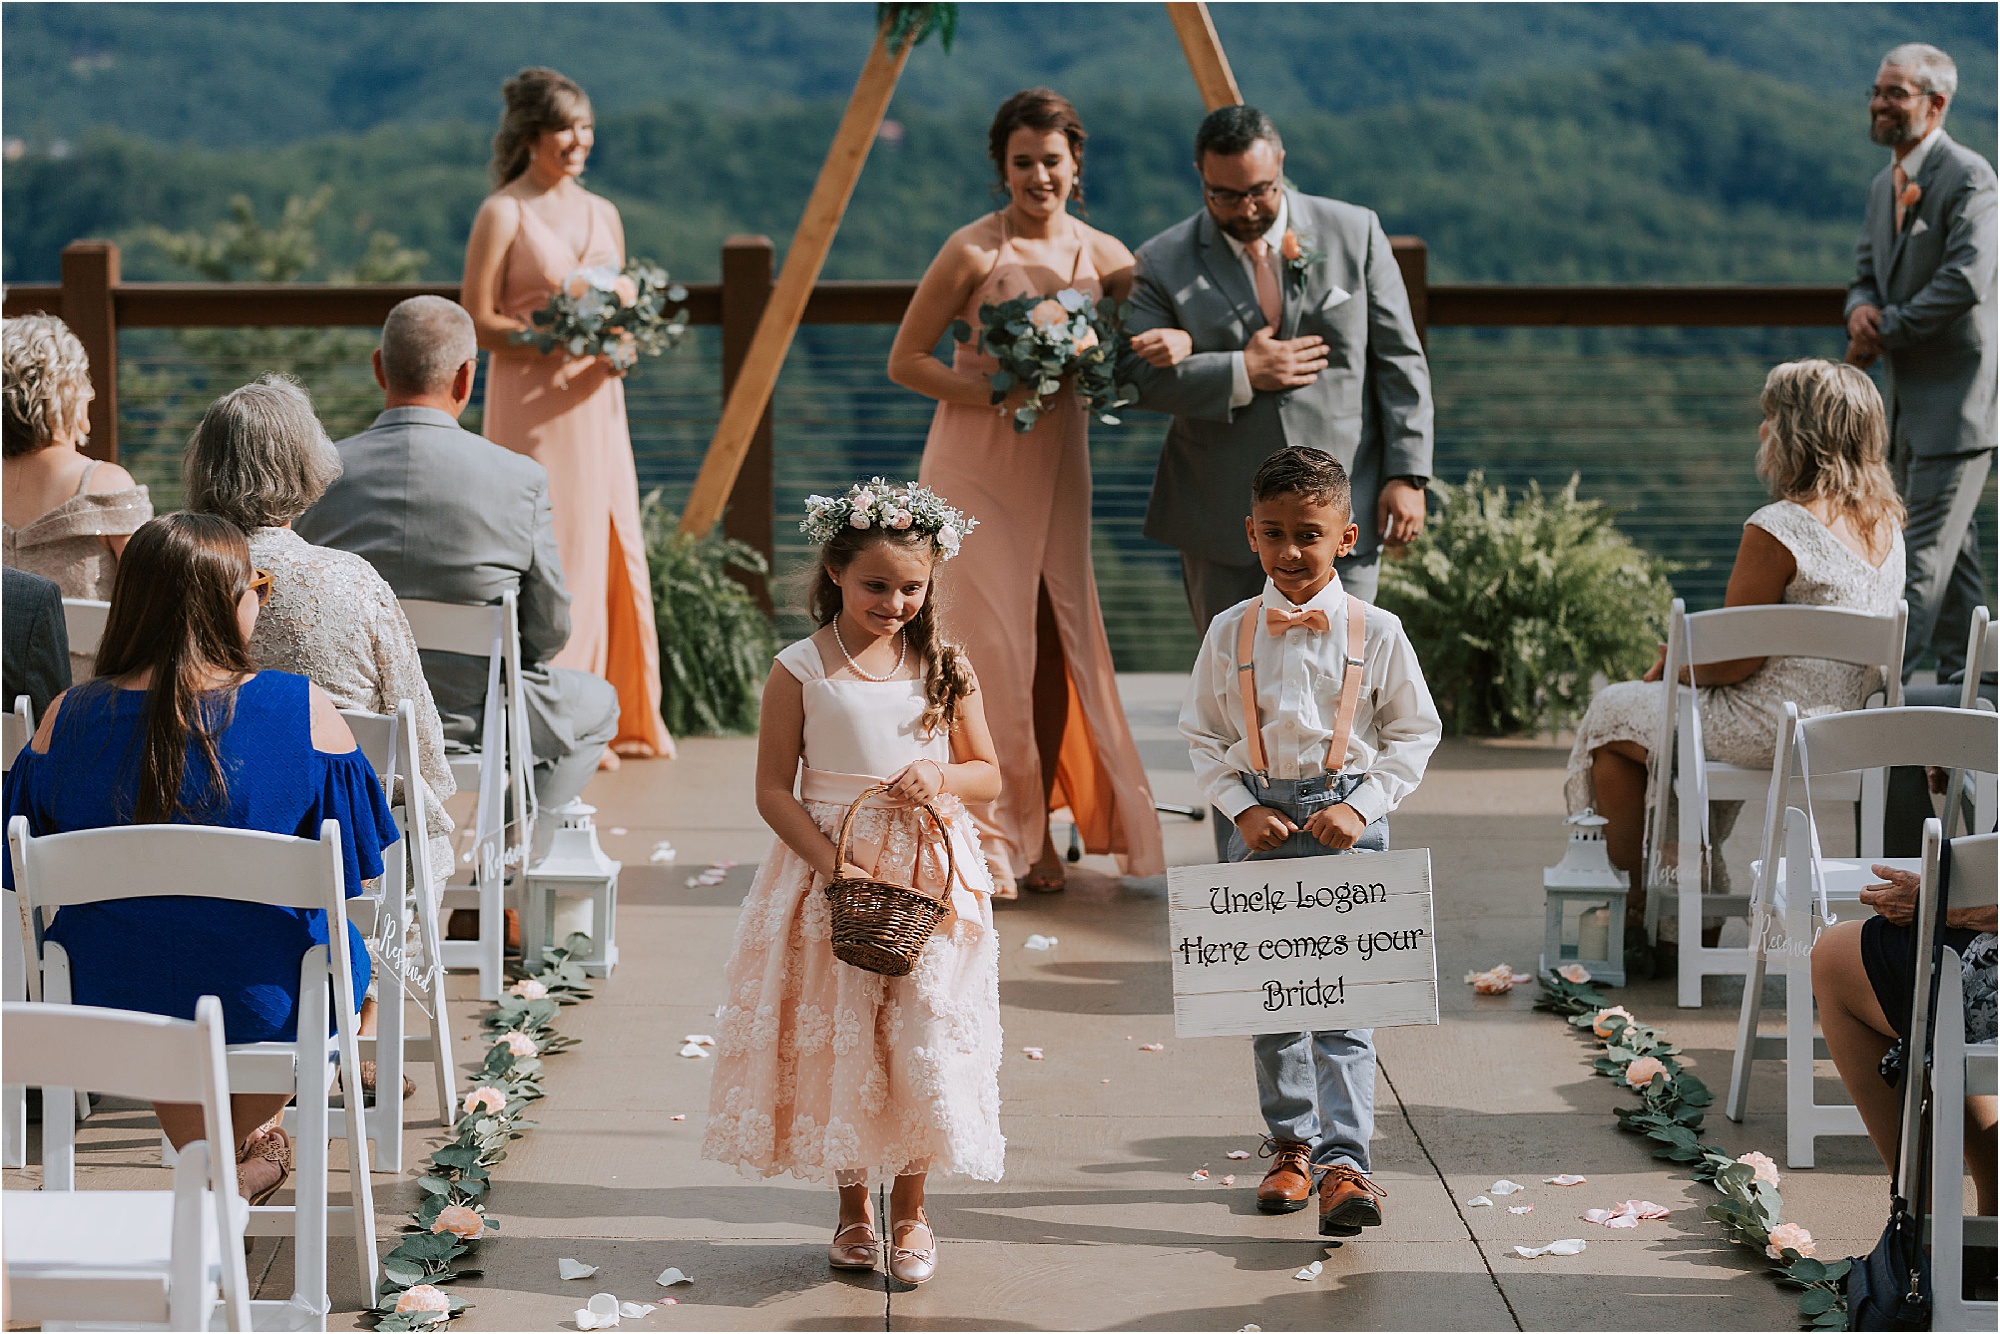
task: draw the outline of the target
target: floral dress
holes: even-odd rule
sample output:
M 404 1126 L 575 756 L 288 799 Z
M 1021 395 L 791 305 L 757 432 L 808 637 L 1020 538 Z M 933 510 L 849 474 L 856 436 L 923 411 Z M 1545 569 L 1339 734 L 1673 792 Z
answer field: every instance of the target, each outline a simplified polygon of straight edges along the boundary
M 944 794 L 933 803 L 946 822 L 956 868 L 949 911 L 910 974 L 893 979 L 840 963 L 831 952 L 831 915 L 822 879 L 782 840 L 767 855 L 744 902 L 729 962 L 703 1156 L 765 1177 L 787 1172 L 807 1180 L 855 1184 L 880 1175 L 938 1171 L 997 1181 L 1002 1173 L 1004 1141 L 999 1124 L 998 1070 L 1001 1056 L 997 944 L 990 908 L 991 886 L 976 827 L 958 799 Z M 916 726 L 925 706 L 922 680 L 828 679 L 818 648 L 810 639 L 790 645 L 777 660 L 802 683 L 806 719 L 800 800 L 829 838 L 834 838 L 852 799 L 917 758 L 949 761 L 948 736 L 925 737 Z M 945 884 L 946 858 L 928 820 L 915 809 L 877 797 L 856 817 L 852 860 L 882 878 L 935 891 Z

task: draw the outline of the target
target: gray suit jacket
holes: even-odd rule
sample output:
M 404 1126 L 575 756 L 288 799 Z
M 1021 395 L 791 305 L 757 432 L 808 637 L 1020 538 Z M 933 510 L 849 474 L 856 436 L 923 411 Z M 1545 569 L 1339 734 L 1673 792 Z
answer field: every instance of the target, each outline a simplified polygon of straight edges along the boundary
M 46 578 L 8 567 L 0 584 L 0 659 L 4 659 L 4 685 L 0 685 L 0 709 L 11 709 L 16 696 L 29 695 L 37 722 L 46 714 L 51 699 L 72 685 L 66 625 L 60 585 Z
M 1996 297 L 1996 189 L 1994 168 L 1979 155 L 1941 134 L 1926 156 L 1915 182 L 1922 194 L 1900 235 L 1896 232 L 1893 174 L 1886 165 L 1870 184 L 1864 225 L 1856 250 L 1857 278 L 1849 289 L 1846 309 L 1869 303 L 1880 308 L 1885 387 L 1892 446 L 1919 457 L 1992 451 L 1996 443 Z
M 409 407 L 386 410 L 365 431 L 338 444 L 344 473 L 315 505 L 295 522 L 295 530 L 308 542 L 362 555 L 400 597 L 463 604 L 493 604 L 511 589 L 517 601 L 531 739 L 539 757 L 574 749 L 574 736 L 560 692 L 545 665 L 570 637 L 569 601 L 554 537 L 546 471 L 538 463 L 461 428 L 449 415 L 434 409 Z M 426 652 L 420 656 L 449 740 L 476 743 L 486 687 L 485 659 Z
M 1171 326 L 1191 333 L 1195 351 L 1173 369 L 1156 369 L 1129 352 L 1120 361 L 1120 380 L 1140 389 L 1139 407 L 1174 416 L 1162 450 L 1144 528 L 1146 536 L 1212 562 L 1254 564 L 1245 534 L 1251 476 L 1266 457 L 1286 445 L 1311 446 L 1335 455 L 1350 472 L 1361 556 L 1379 549 L 1373 520 L 1377 495 L 1385 477 L 1431 475 L 1433 412 L 1428 371 L 1400 271 L 1375 213 L 1343 202 L 1290 192 L 1288 224 L 1307 249 L 1321 254 L 1301 276 L 1281 262 L 1283 309 L 1279 338 L 1318 334 L 1328 343 L 1329 363 L 1311 386 L 1287 392 L 1257 392 L 1249 405 L 1231 411 L 1233 356 L 1264 323 L 1249 275 L 1205 209 L 1146 242 L 1137 253 L 1131 332 Z

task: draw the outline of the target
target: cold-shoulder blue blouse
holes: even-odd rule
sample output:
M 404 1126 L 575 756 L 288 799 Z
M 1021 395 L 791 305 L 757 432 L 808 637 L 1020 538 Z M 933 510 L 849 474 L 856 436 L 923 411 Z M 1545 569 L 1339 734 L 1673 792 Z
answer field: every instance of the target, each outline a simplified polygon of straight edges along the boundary
M 296 1033 L 300 956 L 328 939 L 324 913 L 236 901 L 170 895 L 59 908 L 46 934 L 63 945 L 72 960 L 74 1002 L 192 1019 L 198 997 L 214 994 L 222 1001 L 227 1042 L 290 1041 Z M 237 687 L 228 723 L 215 740 L 228 795 L 225 805 L 206 798 L 209 770 L 191 741 L 181 796 L 186 809 L 202 813 L 181 822 L 317 838 L 322 820 L 339 821 L 347 896 L 383 871 L 382 851 L 399 838 L 380 780 L 361 751 L 329 755 L 312 745 L 309 681 L 300 675 L 264 670 Z M 68 692 L 56 717 L 47 753 L 21 750 L 5 782 L 6 819 L 23 814 L 35 836 L 131 824 L 144 732 L 144 691 L 118 689 L 103 677 Z M 357 1002 L 369 979 L 369 958 L 360 932 L 347 924 Z M 7 888 L 14 885 L 10 854 L 5 866 Z

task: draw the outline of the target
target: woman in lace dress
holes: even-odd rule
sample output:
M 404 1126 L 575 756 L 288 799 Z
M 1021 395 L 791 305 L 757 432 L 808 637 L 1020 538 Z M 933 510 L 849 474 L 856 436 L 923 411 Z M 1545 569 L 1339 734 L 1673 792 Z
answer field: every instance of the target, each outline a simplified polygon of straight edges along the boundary
M 61 320 L 45 314 L 6 320 L 0 342 L 4 349 L 4 411 L 0 411 L 0 442 L 4 442 L 4 463 L 0 463 L 0 490 L 4 490 L 4 526 L 0 528 L 5 564 L 55 581 L 67 598 L 109 600 L 118 557 L 132 533 L 153 515 L 148 492 L 121 466 L 89 458 L 80 452 L 88 434 L 88 407 L 94 397 L 85 349 Z M 94 674 L 94 654 L 71 652 L 72 679 L 82 683 Z
M 759 738 L 757 809 L 778 835 L 744 903 L 730 960 L 703 1155 L 764 1176 L 786 1173 L 839 1186 L 839 1218 L 827 1259 L 835 1269 L 873 1269 L 880 1248 L 867 1192 L 870 1173 L 891 1176 L 889 1270 L 901 1282 L 922 1283 L 935 1271 L 938 1247 L 923 1208 L 927 1174 L 952 1171 L 987 1181 L 1001 1177 L 1004 1145 L 998 1122 L 1001 1039 L 990 877 L 965 803 L 992 800 L 1001 783 L 970 662 L 940 637 L 933 598 L 933 565 L 950 556 L 967 524 L 926 490 L 878 485 L 817 507 L 808 528 L 824 548 L 811 608 L 822 629 L 780 653 L 765 688 Z M 837 871 L 912 885 L 946 900 L 947 911 L 910 974 L 893 979 L 839 962 L 832 953 L 828 879 Z M 880 781 L 893 787 L 862 807 L 845 867 L 833 842 L 851 802 Z M 950 858 L 918 805 L 928 803 L 945 823 Z
M 1905 563 L 1901 529 L 1903 511 L 1885 462 L 1886 427 L 1883 405 L 1874 384 L 1858 369 L 1821 359 L 1780 364 L 1770 372 L 1762 392 L 1757 471 L 1778 500 L 1748 517 L 1725 597 L 1725 606 L 1789 604 L 1837 607 L 1877 614 L 1892 613 L 1902 596 Z M 1770 767 L 1785 702 L 1795 702 L 1806 717 L 1854 709 L 1883 684 L 1875 670 L 1821 659 L 1794 658 L 1746 659 L 1701 666 L 1697 684 L 1707 758 L 1745 767 Z M 1660 680 L 1664 654 L 1642 681 L 1610 685 L 1593 700 L 1581 724 L 1569 759 L 1565 792 L 1571 813 L 1593 806 L 1605 819 L 1610 860 L 1640 884 L 1649 752 L 1659 732 L 1668 689 Z M 1742 803 L 1714 803 L 1711 825 L 1717 845 L 1726 839 Z M 1644 893 L 1628 897 L 1628 913 L 1643 915 Z

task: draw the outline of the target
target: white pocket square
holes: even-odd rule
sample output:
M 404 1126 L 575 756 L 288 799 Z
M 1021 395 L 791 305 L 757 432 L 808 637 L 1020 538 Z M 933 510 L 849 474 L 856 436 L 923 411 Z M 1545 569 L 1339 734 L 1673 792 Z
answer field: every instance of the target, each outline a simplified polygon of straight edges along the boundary
M 1328 311 L 1346 302 L 1352 298 L 1352 294 L 1335 284 L 1318 308 L 1322 311 Z
M 1920 218 L 1914 222 L 1909 233 L 1913 237 L 1916 235 L 1921 234 L 1929 230 L 1929 226 L 1927 222 Z

